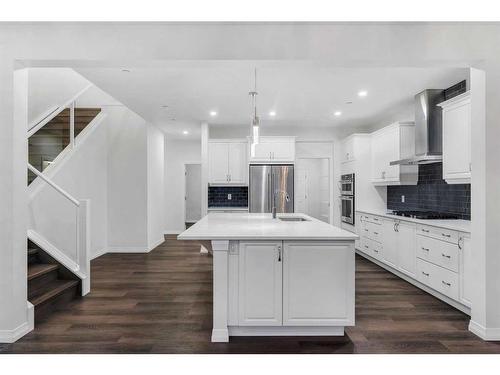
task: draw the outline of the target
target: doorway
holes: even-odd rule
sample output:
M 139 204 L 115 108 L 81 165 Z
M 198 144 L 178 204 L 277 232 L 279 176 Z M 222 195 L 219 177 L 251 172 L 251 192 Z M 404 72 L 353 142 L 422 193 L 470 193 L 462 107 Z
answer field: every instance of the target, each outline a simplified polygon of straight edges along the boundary
M 330 162 L 328 158 L 298 158 L 296 166 L 297 173 L 296 206 L 296 212 L 304 213 L 317 219 L 330 224 Z
M 192 163 L 190 164 L 185 164 L 185 222 L 186 228 L 188 228 L 199 220 L 201 219 L 201 164 L 197 163 Z

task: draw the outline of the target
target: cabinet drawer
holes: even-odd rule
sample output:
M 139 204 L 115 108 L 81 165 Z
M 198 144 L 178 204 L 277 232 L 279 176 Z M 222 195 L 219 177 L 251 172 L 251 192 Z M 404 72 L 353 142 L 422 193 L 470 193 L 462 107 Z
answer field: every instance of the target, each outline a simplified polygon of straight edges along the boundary
M 368 255 L 376 259 L 380 260 L 382 257 L 382 244 L 365 237 L 364 236 L 361 240 L 361 250 Z
M 451 230 L 444 229 L 436 227 L 423 225 L 419 224 L 417 227 L 417 234 L 435 238 L 438 239 L 456 244 L 458 243 L 458 232 Z
M 382 225 L 379 224 L 375 224 L 371 222 L 367 222 L 366 225 L 365 229 L 367 229 L 368 231 L 365 230 L 365 234 L 371 239 L 378 242 L 382 242 L 382 234 L 381 236 Z
M 431 263 L 421 259 L 417 259 L 417 277 L 418 281 L 455 300 L 458 300 L 459 290 L 459 285 L 458 274 Z
M 459 256 L 458 245 L 428 237 L 419 235 L 417 238 L 417 257 L 440 266 L 445 268 L 454 272 L 458 272 L 459 268 Z
M 382 224 L 382 219 L 378 217 L 366 214 L 361 214 L 360 216 L 362 221 L 367 223 Z

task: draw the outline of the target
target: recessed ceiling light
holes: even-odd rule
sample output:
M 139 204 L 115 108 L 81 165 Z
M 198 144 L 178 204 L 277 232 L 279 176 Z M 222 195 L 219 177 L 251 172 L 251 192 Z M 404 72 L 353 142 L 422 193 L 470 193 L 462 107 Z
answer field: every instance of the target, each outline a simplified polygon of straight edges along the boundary
M 127 69 L 124 68 L 120 70 L 125 73 L 130 73 L 130 71 L 131 70 Z
M 334 113 L 335 116 L 339 116 L 343 113 L 341 111 L 337 111 L 335 112 Z
M 189 133 L 189 131 L 185 130 L 183 132 L 184 135 L 188 135 Z
M 363 90 L 361 91 L 359 91 L 358 94 L 359 97 L 366 97 L 368 93 L 366 92 L 368 91 Z
M 274 111 L 270 111 L 269 114 L 269 116 L 273 117 L 276 116 L 276 112 Z
M 215 111 L 210 111 L 210 116 L 214 117 L 215 116 L 217 115 L 217 112 Z

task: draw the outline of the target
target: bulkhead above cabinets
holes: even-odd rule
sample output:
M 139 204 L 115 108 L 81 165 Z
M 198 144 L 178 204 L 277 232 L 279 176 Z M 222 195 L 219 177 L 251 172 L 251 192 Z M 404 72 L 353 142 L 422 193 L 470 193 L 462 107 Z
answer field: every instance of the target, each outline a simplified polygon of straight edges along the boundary
M 296 139 L 295 137 L 273 136 L 261 136 L 258 144 L 252 145 L 251 143 L 251 139 L 248 140 L 249 163 L 295 163 L 295 143 Z

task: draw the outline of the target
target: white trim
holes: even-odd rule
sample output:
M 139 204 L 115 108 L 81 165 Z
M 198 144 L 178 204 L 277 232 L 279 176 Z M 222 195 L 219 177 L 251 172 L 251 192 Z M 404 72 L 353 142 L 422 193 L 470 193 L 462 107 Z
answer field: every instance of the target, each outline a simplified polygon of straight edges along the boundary
M 500 328 L 487 328 L 474 321 L 470 320 L 469 327 L 468 325 L 469 331 L 470 331 L 482 339 L 488 341 L 500 341 Z
M 228 326 L 229 336 L 344 336 L 344 326 Z M 212 337 L 213 342 L 213 336 Z
M 145 247 L 139 246 L 129 246 L 131 247 L 123 246 L 113 246 L 107 248 L 107 252 L 110 253 L 147 253 L 151 250 L 146 246 Z
M 153 250 L 160 245 L 165 242 L 165 238 L 162 236 L 161 238 L 155 241 L 150 245 L 149 246 L 149 251 L 151 251 Z
M 57 191 L 76 206 L 79 207 L 80 204 L 78 200 L 71 195 L 58 185 L 30 164 L 28 163 L 27 165 L 28 169 Z
M 101 249 L 96 253 L 91 255 L 90 260 L 93 260 L 107 253 L 107 248 L 103 248 Z
M 28 126 L 27 130 L 28 132 L 31 128 L 32 129 L 44 120 L 50 116 L 56 111 L 59 109 L 59 106 L 55 105 L 54 106 L 50 108 L 46 111 L 40 115 L 35 118 Z
M 87 276 L 82 273 L 78 264 L 61 251 L 54 245 L 44 237 L 33 229 L 27 230 L 28 238 L 41 248 L 51 256 L 53 257 L 65 267 L 81 279 L 83 279 Z
M 13 343 L 15 342 L 25 335 L 30 332 L 34 329 L 34 306 L 27 300 L 27 320 L 20 325 L 16 328 L 12 330 L 0 330 L 0 343 Z
M 185 230 L 180 230 L 176 229 L 174 230 L 165 230 L 164 235 L 178 235 L 184 231 Z

